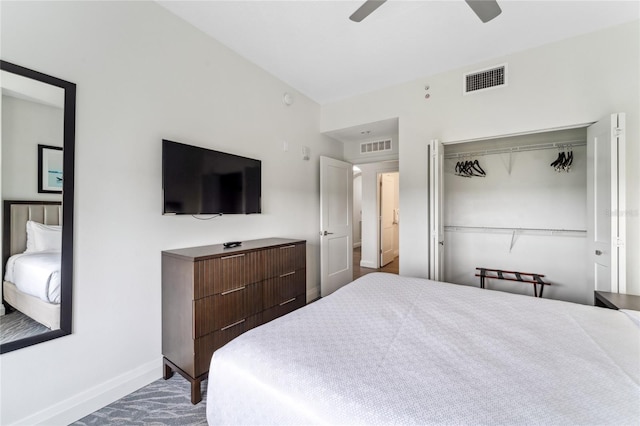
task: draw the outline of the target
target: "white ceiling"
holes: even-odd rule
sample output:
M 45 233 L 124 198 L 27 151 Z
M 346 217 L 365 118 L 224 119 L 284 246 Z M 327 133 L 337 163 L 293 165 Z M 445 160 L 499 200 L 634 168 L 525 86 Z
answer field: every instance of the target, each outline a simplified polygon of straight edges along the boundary
M 546 1 L 498 0 L 503 14 L 483 25 L 463 0 L 433 1 L 389 0 L 361 23 L 354 23 L 347 18 L 362 4 L 363 0 L 317 0 L 277 1 L 259 0 L 211 1 L 157 1 L 163 6 L 320 104 L 324 104 L 519 51 L 640 18 L 640 1 Z

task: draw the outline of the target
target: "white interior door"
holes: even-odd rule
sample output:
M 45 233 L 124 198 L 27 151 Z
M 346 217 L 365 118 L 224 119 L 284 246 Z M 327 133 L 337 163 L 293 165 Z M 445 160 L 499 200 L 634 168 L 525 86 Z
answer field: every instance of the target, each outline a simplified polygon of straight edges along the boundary
M 440 281 L 444 279 L 444 237 L 443 214 L 443 156 L 444 152 L 443 145 L 439 140 L 432 140 L 428 146 L 428 167 L 429 209 L 429 279 Z
M 395 232 L 394 221 L 395 199 L 395 179 L 391 173 L 385 173 L 380 176 L 380 244 L 381 249 L 380 258 L 380 268 L 392 262 L 395 256 L 394 243 Z
M 625 207 L 624 186 L 624 136 L 625 118 L 624 114 L 614 114 L 588 127 L 587 132 L 587 180 L 588 226 L 587 233 L 589 244 L 589 283 L 595 290 L 624 293 L 626 289 L 626 273 L 624 242 L 625 231 L 624 212 Z
M 353 244 L 352 240 L 353 200 L 353 166 L 349 163 L 321 156 L 320 161 L 320 205 L 321 277 L 321 297 L 326 296 L 353 280 Z

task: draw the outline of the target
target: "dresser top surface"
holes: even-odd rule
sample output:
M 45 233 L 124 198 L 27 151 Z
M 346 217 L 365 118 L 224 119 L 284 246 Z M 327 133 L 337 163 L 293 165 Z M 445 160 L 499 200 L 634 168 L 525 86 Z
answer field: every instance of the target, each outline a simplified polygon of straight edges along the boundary
M 251 251 L 292 244 L 298 244 L 305 243 L 307 240 L 278 238 L 267 238 L 261 239 L 242 241 L 240 246 L 230 248 L 226 248 L 221 244 L 185 248 L 162 251 L 162 254 L 170 256 L 194 261 L 237 253 Z

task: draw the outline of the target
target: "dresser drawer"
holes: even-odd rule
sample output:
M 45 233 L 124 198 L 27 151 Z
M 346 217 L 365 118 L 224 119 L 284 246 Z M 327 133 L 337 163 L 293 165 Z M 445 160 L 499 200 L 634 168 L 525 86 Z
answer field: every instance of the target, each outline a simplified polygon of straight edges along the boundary
M 291 244 L 269 249 L 263 251 L 264 271 L 264 278 L 269 278 L 278 277 L 283 274 L 289 273 L 306 267 L 306 248 L 305 244 Z
M 262 323 L 265 323 L 295 310 L 302 307 L 306 305 L 306 297 L 304 294 L 295 297 L 288 300 L 263 311 L 262 316 Z
M 201 260 L 194 263 L 194 299 L 198 299 L 204 297 L 225 292 L 239 287 L 263 280 L 262 265 L 260 252 L 251 252 L 232 254 L 210 259 Z
M 212 356 L 215 350 L 223 346 L 230 341 L 241 334 L 261 324 L 262 324 L 262 314 L 256 314 L 229 326 L 223 330 L 219 330 L 198 338 L 194 340 L 195 360 L 194 364 L 195 368 L 193 377 L 200 376 L 208 371 Z
M 278 277 L 267 279 L 262 285 L 263 307 L 266 309 L 287 301 L 296 296 L 305 295 L 306 291 L 306 268 L 283 274 Z
M 261 287 L 259 283 L 237 287 L 215 295 L 199 299 L 194 301 L 194 326 L 193 330 L 195 338 L 220 330 L 243 319 L 255 314 L 262 310 L 261 295 Z

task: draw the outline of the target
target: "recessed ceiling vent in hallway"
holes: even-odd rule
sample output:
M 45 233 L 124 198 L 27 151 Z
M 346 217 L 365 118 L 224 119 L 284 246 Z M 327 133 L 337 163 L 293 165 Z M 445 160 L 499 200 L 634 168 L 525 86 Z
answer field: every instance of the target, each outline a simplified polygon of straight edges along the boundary
M 464 74 L 464 94 L 473 93 L 484 90 L 504 86 L 506 86 L 507 77 L 506 74 L 506 65 L 500 65 L 500 66 Z
M 380 152 L 385 151 L 392 151 L 392 142 L 391 138 L 386 140 L 377 141 L 369 142 L 364 142 L 360 144 L 360 153 L 363 154 Z

